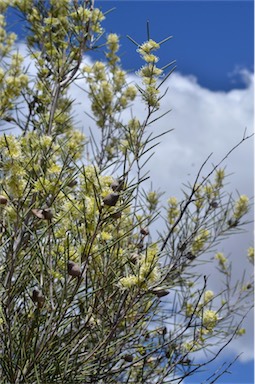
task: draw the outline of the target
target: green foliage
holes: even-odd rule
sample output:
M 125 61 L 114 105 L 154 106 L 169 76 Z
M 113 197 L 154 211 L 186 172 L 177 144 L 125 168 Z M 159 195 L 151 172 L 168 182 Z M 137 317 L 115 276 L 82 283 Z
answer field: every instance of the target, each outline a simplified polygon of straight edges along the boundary
M 194 374 L 201 367 L 195 364 L 195 352 L 200 349 L 206 350 L 214 341 L 226 343 L 227 337 L 245 334 L 234 314 L 249 309 L 252 283 L 246 281 L 246 290 L 242 289 L 244 281 L 232 284 L 226 257 L 221 252 L 216 253 L 217 266 L 225 279 L 225 288 L 217 295 L 207 289 L 207 279 L 196 285 L 199 278 L 196 269 L 202 255 L 210 262 L 206 252 L 245 223 L 242 218 L 249 210 L 249 199 L 242 194 L 236 202 L 224 190 L 225 172 L 217 165 L 206 178 L 200 180 L 200 171 L 194 185 L 188 186 L 182 201 L 169 197 L 162 231 L 157 238 L 152 229 L 163 211 L 160 207 L 161 192 L 142 188 L 148 176 L 144 172 L 144 166 L 150 158 L 158 137 L 148 132 L 149 123 L 157 124 L 161 96 L 161 86 L 171 73 L 155 66 L 159 58 L 153 54 L 168 38 L 159 43 L 152 40 L 137 45 L 137 50 L 146 64 L 137 72 L 141 79 L 140 85 L 129 84 L 118 54 L 119 38 L 114 32 L 108 35 L 103 46 L 98 45 L 104 38 L 101 23 L 106 16 L 89 1 L 59 1 L 14 0 L 0 2 L 2 13 L 0 17 L 0 116 L 3 133 L 0 139 L 0 242 L 1 250 L 0 287 L 1 293 L 0 316 L 0 383 L 157 383 Z M 5 31 L 4 12 L 9 4 L 19 11 L 28 30 L 27 48 L 37 72 L 31 77 L 28 68 L 23 68 L 24 58 L 14 48 L 15 35 Z M 70 85 L 78 84 L 86 89 L 83 103 L 89 101 L 100 139 L 94 133 L 87 139 L 77 127 L 75 116 L 75 101 L 71 98 Z M 139 97 L 146 108 L 143 122 L 131 114 L 127 122 L 121 115 Z M 103 47 L 106 59 L 85 65 L 86 54 Z M 19 134 L 5 132 L 10 128 L 19 129 Z M 236 301 L 229 300 L 232 292 L 236 292 Z M 247 255 L 252 259 L 254 252 L 250 248 Z M 166 305 L 163 298 L 168 295 L 169 299 Z

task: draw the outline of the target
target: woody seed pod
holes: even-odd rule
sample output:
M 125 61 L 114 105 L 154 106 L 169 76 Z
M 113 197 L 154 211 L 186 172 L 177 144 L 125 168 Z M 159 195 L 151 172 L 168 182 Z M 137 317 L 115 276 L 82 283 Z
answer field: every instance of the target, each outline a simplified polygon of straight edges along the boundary
M 132 362 L 133 360 L 133 356 L 131 354 L 127 354 L 123 356 L 123 359 L 127 362 Z
M 72 261 L 68 261 L 67 264 L 68 274 L 73 277 L 81 277 L 81 269 L 78 264 L 77 264 Z
M 210 206 L 215 209 L 218 208 L 219 205 L 217 201 L 214 200 L 210 202 Z
M 159 288 L 155 288 L 155 289 L 151 291 L 154 294 L 159 298 L 163 297 L 169 294 L 169 291 Z
M 124 184 L 124 179 L 116 179 L 118 180 L 114 180 L 111 185 L 112 190 L 118 192 L 122 190 L 123 190 Z
M 119 211 L 116 212 L 111 215 L 112 218 L 116 219 L 121 218 L 122 213 Z
M 141 228 L 140 231 L 141 234 L 145 236 L 146 236 L 150 233 L 149 232 L 148 228 Z
M 42 308 L 44 304 L 45 300 L 45 298 L 42 293 L 41 291 L 36 288 L 35 288 L 32 293 L 32 299 L 34 303 L 37 303 L 38 307 L 38 308 Z
M 47 209 L 43 209 L 42 211 L 44 218 L 44 219 L 49 220 L 51 220 L 53 217 L 53 213 L 51 209 L 49 208 L 45 208 Z
M 0 204 L 2 205 L 6 205 L 8 201 L 8 200 L 5 196 L 1 195 L 0 196 Z
M 194 254 L 191 253 L 193 252 L 188 252 L 186 255 L 187 259 L 192 260 L 194 260 L 196 258 Z
M 230 227 L 236 227 L 238 224 L 238 220 L 236 220 L 232 218 L 230 219 L 229 219 L 227 223 L 229 226 Z
M 32 213 L 37 217 L 41 219 L 44 219 L 44 216 L 42 212 L 42 209 L 32 209 Z
M 111 193 L 107 195 L 103 200 L 104 204 L 110 206 L 115 206 L 119 198 L 119 194 L 117 193 Z
M 50 208 L 47 208 L 43 209 L 32 209 L 32 213 L 37 217 L 44 220 L 51 220 L 53 218 L 53 214 L 51 209 Z
M 77 180 L 74 179 L 70 181 L 67 185 L 67 186 L 71 188 L 77 185 L 78 184 Z

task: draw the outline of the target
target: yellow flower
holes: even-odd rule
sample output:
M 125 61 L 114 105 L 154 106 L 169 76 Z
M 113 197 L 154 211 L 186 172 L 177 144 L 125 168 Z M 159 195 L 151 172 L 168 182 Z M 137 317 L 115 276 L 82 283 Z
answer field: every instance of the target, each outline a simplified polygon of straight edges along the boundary
M 216 252 L 215 259 L 219 261 L 220 266 L 224 269 L 226 269 L 226 265 L 224 264 L 228 261 L 227 260 L 223 254 L 223 253 L 218 252 L 217 254 Z
M 208 310 L 204 311 L 204 312 L 202 316 L 203 324 L 203 325 L 207 330 L 211 332 L 216 325 L 218 320 L 218 316 L 216 312 L 212 310 Z
M 169 224 L 173 225 L 176 219 L 179 214 L 178 201 L 175 197 L 170 197 L 168 200 L 168 220 Z
M 103 231 L 98 237 L 104 241 L 107 241 L 112 239 L 112 235 L 109 233 L 105 231 Z
M 149 40 L 142 44 L 137 50 L 137 52 L 141 54 L 143 57 L 146 54 L 151 54 L 149 53 L 153 50 L 156 50 L 160 48 L 160 45 L 153 40 L 151 39 L 149 39 Z
M 108 35 L 107 40 L 107 45 L 110 51 L 111 50 L 113 52 L 117 52 L 119 48 L 119 39 L 117 34 L 113 33 L 112 33 Z
M 239 219 L 248 212 L 248 210 L 249 198 L 245 195 L 241 195 L 237 201 L 236 200 L 234 211 L 234 216 L 237 220 Z
M 249 247 L 247 252 L 249 261 L 252 263 L 254 263 L 254 247 Z
M 3 149 L 5 154 L 13 159 L 18 159 L 20 156 L 21 158 L 21 149 L 20 144 L 16 138 L 12 135 L 2 135 L 0 138 L 0 149 Z
M 206 242 L 208 241 L 210 235 L 210 231 L 205 229 L 201 229 L 199 232 L 199 233 L 195 238 L 192 244 L 192 253 L 195 254 L 203 250 L 204 247 Z
M 159 201 L 159 194 L 155 191 L 151 191 L 147 193 L 146 198 L 147 201 L 149 205 L 149 209 L 153 211 L 154 210 L 156 209 Z M 137 121 L 134 126 L 137 124 L 137 126 L 141 124 Z
M 194 314 L 194 308 L 192 304 L 191 303 L 187 303 L 186 306 L 186 316 L 189 317 Z
M 157 63 L 159 59 L 158 58 L 158 57 L 152 54 L 144 54 L 143 57 L 144 60 L 149 63 Z
M 241 336 L 245 334 L 246 332 L 245 328 L 239 328 L 241 329 L 237 330 L 236 335 Z
M 142 78 L 144 77 L 149 79 L 155 77 L 153 76 L 158 76 L 162 74 L 163 71 L 152 64 L 147 64 L 149 65 L 144 66 L 140 69 L 139 74 Z
M 125 91 L 125 95 L 128 99 L 132 101 L 133 100 L 135 99 L 137 92 L 137 91 L 135 87 L 131 85 L 132 86 L 128 86 Z
M 209 290 L 207 291 L 205 291 L 204 296 L 204 303 L 207 304 L 209 302 L 211 302 L 214 296 L 214 295 L 213 291 Z
M 129 275 L 129 276 L 121 278 L 119 282 L 120 285 L 124 288 L 125 288 L 129 289 L 135 287 L 133 286 L 137 286 L 139 281 L 137 276 L 131 275 Z
M 216 174 L 215 178 L 216 188 L 218 188 L 222 187 L 224 178 L 225 178 L 225 173 L 224 169 L 218 169 L 217 171 L 216 169 Z

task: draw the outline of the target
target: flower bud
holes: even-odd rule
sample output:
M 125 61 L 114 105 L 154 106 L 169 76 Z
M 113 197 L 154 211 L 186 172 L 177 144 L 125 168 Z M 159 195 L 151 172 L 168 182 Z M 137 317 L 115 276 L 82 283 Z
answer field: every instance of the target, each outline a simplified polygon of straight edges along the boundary
M 82 273 L 81 274 L 81 269 L 78 264 L 77 264 L 72 261 L 68 261 L 67 264 L 68 274 L 73 277 L 81 277 Z
M 108 206 L 115 206 L 119 198 L 119 194 L 117 193 L 111 193 L 107 195 L 103 200 L 104 204 Z

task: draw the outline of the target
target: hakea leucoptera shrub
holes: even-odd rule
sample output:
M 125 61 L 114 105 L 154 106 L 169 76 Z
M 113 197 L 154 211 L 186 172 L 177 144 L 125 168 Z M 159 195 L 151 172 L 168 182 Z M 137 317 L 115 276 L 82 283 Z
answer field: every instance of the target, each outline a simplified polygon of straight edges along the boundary
M 224 191 L 225 170 L 218 165 L 207 177 L 198 179 L 186 189 L 182 200 L 172 196 L 167 200 L 165 210 L 161 207 L 162 195 L 159 189 L 147 189 L 145 182 L 148 176 L 144 168 L 156 145 L 149 126 L 156 125 L 162 96 L 161 87 L 170 75 L 164 71 L 173 64 L 158 67 L 159 57 L 154 54 L 170 38 L 157 42 L 150 38 L 140 45 L 131 38 L 144 64 L 137 72 L 138 82 L 130 84 L 127 73 L 121 67 L 119 35 L 113 33 L 103 35 L 102 23 L 106 15 L 90 1 L 62 0 L 39 1 L 31 0 L 0 0 L 0 122 L 4 132 L 0 137 L 0 281 L 1 290 L 0 313 L 0 338 L 1 344 L 0 381 L 4 383 L 141 383 L 163 382 L 169 377 L 183 379 L 191 373 L 197 350 L 207 350 L 211 339 L 226 342 L 227 337 L 244 334 L 245 330 L 235 323 L 233 316 L 252 292 L 253 283 L 245 280 L 231 288 L 231 266 L 227 257 L 220 251 L 215 250 L 213 260 L 227 285 L 220 294 L 208 289 L 209 282 L 206 277 L 201 280 L 196 268 L 200 262 L 209 263 L 208 251 L 224 237 L 236 232 L 242 225 L 250 204 L 249 198 L 241 194 L 236 200 Z M 19 12 L 27 30 L 27 58 L 15 51 L 16 36 L 7 27 L 4 14 L 9 5 Z M 71 84 L 85 90 L 78 103 L 93 119 L 99 138 L 92 132 L 86 137 L 79 128 L 82 123 L 76 123 L 76 102 L 72 96 Z M 102 47 L 105 59 L 86 62 L 86 56 Z M 143 118 L 135 116 L 135 103 L 138 99 L 145 105 Z M 29 57 L 37 70 L 32 76 L 25 64 Z M 229 301 L 231 294 L 240 291 L 235 304 Z M 248 259 L 254 260 L 254 248 L 248 247 Z M 130 117 L 125 113 L 130 108 Z

